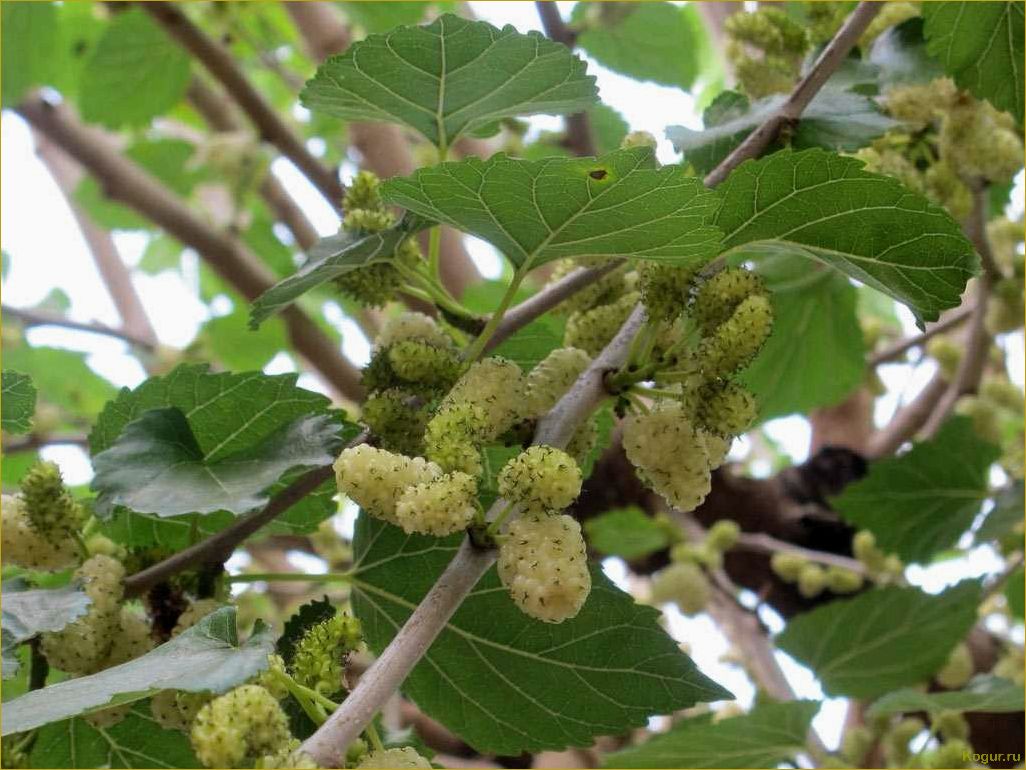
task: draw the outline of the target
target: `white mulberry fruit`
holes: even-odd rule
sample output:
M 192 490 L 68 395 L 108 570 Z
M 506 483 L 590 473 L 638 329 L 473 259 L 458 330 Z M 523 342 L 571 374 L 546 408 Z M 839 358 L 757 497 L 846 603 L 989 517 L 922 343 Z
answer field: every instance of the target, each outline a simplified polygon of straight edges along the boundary
M 500 495 L 508 501 L 521 504 L 525 512 L 536 513 L 547 511 L 559 511 L 570 505 L 580 493 L 582 482 L 581 472 L 573 458 L 563 451 L 549 446 L 537 445 L 530 447 L 512 459 L 503 467 L 498 476 L 498 490 Z
M 400 497 L 396 506 L 396 519 L 406 533 L 416 533 L 439 536 L 447 536 L 465 529 L 472 521 L 477 511 L 476 501 L 477 485 L 473 476 L 457 471 L 408 488 Z
M 278 702 L 266 689 L 255 685 L 242 685 L 204 705 L 194 719 L 190 731 L 190 739 L 196 755 L 205 766 L 211 768 L 229 768 L 244 767 L 244 762 L 268 754 L 275 754 L 292 739 L 287 719 Z
M 437 464 L 418 457 L 412 458 L 382 450 L 365 444 L 345 449 L 334 464 L 339 490 L 369 513 L 393 524 L 398 524 L 395 514 L 396 503 L 404 491 L 409 487 L 432 480 L 443 473 Z
M 567 391 L 591 363 L 591 359 L 585 351 L 576 348 L 566 347 L 553 350 L 531 370 L 527 377 L 527 412 L 529 416 L 540 417 L 547 413 Z

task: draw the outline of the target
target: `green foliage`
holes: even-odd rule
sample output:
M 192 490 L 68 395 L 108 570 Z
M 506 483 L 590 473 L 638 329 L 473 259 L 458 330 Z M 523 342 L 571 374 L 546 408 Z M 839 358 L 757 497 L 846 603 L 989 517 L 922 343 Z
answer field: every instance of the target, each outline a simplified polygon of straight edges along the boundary
M 400 123 L 418 132 L 440 148 L 450 147 L 460 136 L 505 117 L 543 113 L 562 114 L 580 111 L 596 100 L 595 79 L 585 74 L 586 65 L 564 46 L 554 43 L 537 33 L 522 35 L 509 26 L 500 30 L 487 23 L 470 21 L 447 13 L 426 27 L 400 27 L 382 35 L 372 35 L 322 65 L 301 96 L 304 107 L 350 120 L 371 120 Z
M 702 47 L 705 43 L 705 32 L 699 13 L 691 6 L 679 7 L 667 2 L 649 2 L 632 5 L 607 6 L 577 3 L 570 21 L 571 25 L 579 27 L 576 43 L 590 56 L 605 67 L 638 80 L 654 82 L 687 90 L 691 88 L 700 71 Z
M 916 588 L 892 587 L 874 589 L 850 599 L 836 600 L 793 618 L 776 640 L 778 647 L 812 669 L 828 695 L 867 698 L 883 695 L 891 690 L 922 682 L 945 663 L 951 651 L 973 625 L 980 596 L 979 583 L 965 581 L 937 595 L 927 594 Z
M 5 367 L 29 374 L 42 400 L 75 415 L 78 420 L 89 421 L 96 417 L 109 399 L 117 393 L 114 386 L 93 371 L 86 362 L 86 355 L 74 351 L 42 346 L 34 347 L 22 341 L 18 344 L 10 344 L 5 341 L 3 348 L 3 362 Z
M 610 556 L 617 556 L 627 560 L 637 559 L 667 547 L 670 543 L 667 529 L 636 506 L 608 511 L 587 521 L 584 526 L 590 547 L 602 554 Z
M 15 642 L 20 642 L 45 631 L 59 631 L 72 621 L 86 613 L 91 600 L 80 587 L 71 585 L 60 588 L 25 590 L 23 586 L 12 585 L 12 581 L 5 581 L 3 589 L 4 597 L 2 612 L 2 626 L 5 637 L 9 636 Z
M 780 152 L 760 160 L 745 161 L 718 189 L 722 201 L 713 222 L 724 231 L 724 247 L 754 254 L 789 253 L 822 262 L 906 304 L 920 324 L 937 319 L 941 311 L 958 305 L 967 280 L 976 272 L 979 262 L 972 247 L 950 215 L 917 194 L 911 193 L 893 178 L 863 171 L 859 161 L 815 149 L 798 152 Z
M 446 223 L 492 243 L 521 271 L 564 257 L 600 258 L 617 256 L 656 260 L 677 265 L 699 265 L 714 257 L 719 247 L 719 232 L 705 223 L 717 200 L 695 179 L 676 166 L 656 168 L 651 148 L 632 148 L 594 159 L 553 158 L 532 162 L 497 155 L 484 162 L 474 158 L 422 169 L 410 177 L 390 179 L 382 188 L 384 198 L 430 220 Z
M 48 83 L 54 72 L 54 52 L 59 35 L 57 7 L 51 2 L 7 2 L 2 6 L 0 24 L 2 35 L 0 70 L 3 79 L 0 85 L 3 107 L 9 107 L 17 104 L 30 88 Z
M 863 341 L 856 311 L 857 292 L 845 276 L 821 265 L 810 265 L 804 260 L 788 254 L 771 254 L 756 263 L 758 272 L 765 278 L 772 302 L 774 319 L 773 330 L 757 357 L 740 375 L 740 379 L 757 398 L 760 420 L 809 410 L 838 403 L 862 382 L 865 370 Z
M 185 735 L 178 731 L 164 729 L 152 718 L 148 701 L 135 705 L 123 721 L 111 727 L 98 728 L 79 717 L 46 725 L 38 731 L 32 748 L 31 767 L 90 768 L 100 767 L 121 768 L 194 768 L 200 766 Z
M 868 712 L 871 718 L 895 713 L 924 711 L 934 714 L 945 711 L 976 712 L 996 713 L 1022 711 L 1024 707 L 1023 686 L 989 674 L 976 676 L 961 690 L 926 693 L 914 688 L 901 689 L 890 693 L 873 703 Z
M 883 115 L 870 98 L 828 83 L 814 98 L 804 112 L 790 139 L 790 146 L 796 150 L 819 148 L 837 151 L 850 151 L 866 145 L 889 130 L 897 126 L 897 122 Z M 708 173 L 753 131 L 779 109 L 787 97 L 783 94 L 762 98 L 751 103 L 742 93 L 725 91 L 719 94 L 703 115 L 704 130 L 698 131 L 677 125 L 668 126 L 666 133 L 677 151 L 684 153 L 684 160 L 702 174 Z
M 7 713 L 3 721 L 3 734 L 8 735 L 110 706 L 138 701 L 164 689 L 174 689 L 190 692 L 225 692 L 267 667 L 267 656 L 273 649 L 272 630 L 259 622 L 249 639 L 240 644 L 236 627 L 236 608 L 224 607 L 210 614 L 189 629 L 146 654 L 119 666 L 94 674 L 66 680 L 5 703 Z
M 27 433 L 31 428 L 31 421 L 35 409 L 37 393 L 30 376 L 15 371 L 4 369 L 2 373 L 2 384 L 0 384 L 0 407 L 2 414 L 0 421 L 3 430 L 10 433 Z
M 831 504 L 847 520 L 859 528 L 873 531 L 878 546 L 887 553 L 897 553 L 903 560 L 925 562 L 938 552 L 955 545 L 962 533 L 970 526 L 987 494 L 988 469 L 999 455 L 998 449 L 978 438 L 968 417 L 954 417 L 947 422 L 933 439 L 916 443 L 910 451 L 897 457 L 879 459 L 871 465 L 868 476 L 848 486 Z
M 921 8 L 925 23 L 924 32 L 929 53 L 940 61 L 959 86 L 967 89 L 979 98 L 989 100 L 996 108 L 1013 113 L 1021 126 L 1024 114 L 1024 93 L 1026 86 L 1023 63 L 1026 47 L 1024 43 L 1024 2 L 1004 2 L 957 2 L 927 3 Z
M 115 128 L 123 126 L 141 126 L 170 109 L 183 97 L 191 76 L 189 56 L 141 9 L 130 9 L 113 17 L 85 64 L 81 81 L 80 107 L 84 119 Z
M 810 701 L 797 701 L 788 703 L 767 703 L 756 706 L 750 713 L 716 722 L 698 716 L 682 721 L 667 733 L 655 736 L 639 746 L 614 753 L 605 758 L 603 766 L 613 768 L 774 768 L 793 759 L 805 746 L 807 732 L 820 704 Z
M 107 514 L 117 505 L 138 512 L 167 516 L 224 511 L 241 514 L 262 506 L 267 502 L 269 489 L 290 469 L 329 465 L 341 443 L 337 437 L 339 425 L 325 415 L 299 418 L 250 445 L 229 454 L 203 451 L 184 413 L 175 407 L 147 411 L 124 427 L 119 437 L 110 447 L 93 457 L 95 473 L 91 488 L 100 494 L 95 507 L 98 514 Z
M 588 744 L 594 735 L 617 733 L 644 723 L 647 716 L 683 708 L 700 700 L 717 700 L 730 695 L 701 674 L 658 625 L 656 611 L 636 604 L 595 570 L 591 595 L 578 616 L 557 626 L 543 626 L 517 609 L 491 570 L 462 604 L 404 685 L 404 691 L 425 713 L 450 728 L 477 750 L 502 754 Z M 459 543 L 457 536 L 442 540 L 405 535 L 399 530 L 361 513 L 355 539 L 356 559 L 353 603 L 371 649 L 379 654 L 450 560 Z

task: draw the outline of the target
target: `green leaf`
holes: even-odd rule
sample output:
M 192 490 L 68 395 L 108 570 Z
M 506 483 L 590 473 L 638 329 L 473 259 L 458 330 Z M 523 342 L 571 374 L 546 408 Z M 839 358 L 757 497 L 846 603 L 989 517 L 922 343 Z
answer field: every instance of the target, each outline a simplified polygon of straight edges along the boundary
M 705 34 L 702 22 L 696 10 L 690 6 L 679 7 L 668 2 L 648 2 L 605 6 L 587 3 L 576 3 L 570 24 L 580 27 L 576 42 L 588 55 L 607 68 L 632 78 L 687 90 L 691 88 L 700 72 L 699 52 Z
M 241 514 L 263 506 L 269 500 L 266 491 L 289 470 L 329 465 L 339 450 L 338 425 L 325 414 L 299 418 L 245 449 L 211 460 L 200 447 L 183 412 L 176 407 L 147 411 L 125 427 L 113 445 L 93 457 L 95 474 L 90 487 L 99 494 L 96 505 L 97 514 L 109 513 L 116 506 L 123 506 L 137 512 L 166 516 L 223 511 Z
M 401 25 L 417 24 L 422 21 L 428 8 L 432 6 L 450 6 L 452 3 L 435 3 L 400 0 L 393 0 L 389 2 L 340 2 L 349 20 L 362 27 L 369 33 L 382 33 Z
M 805 750 L 806 738 L 811 722 L 820 706 L 816 701 L 797 701 L 785 703 L 763 703 L 747 714 L 715 722 L 700 717 L 683 721 L 666 733 L 654 736 L 641 745 L 611 754 L 604 758 L 603 767 L 611 768 L 774 768 L 793 761 L 796 755 Z
M 629 131 L 629 124 L 618 111 L 604 104 L 595 104 L 586 111 L 598 154 L 603 155 L 618 150 L 623 140 Z
M 204 324 L 199 333 L 202 337 L 213 358 L 221 363 L 229 370 L 238 371 L 261 370 L 278 352 L 289 349 L 284 322 L 274 318 L 254 331 L 248 327 L 248 309 L 240 302 L 229 314 L 211 319 Z
M 661 261 L 677 265 L 701 265 L 719 253 L 719 231 L 705 223 L 718 204 L 716 197 L 678 166 L 657 167 L 650 148 L 634 148 L 611 153 L 598 159 L 550 158 L 533 162 L 496 155 L 485 161 L 473 158 L 422 169 L 407 178 L 391 178 L 382 187 L 383 198 L 431 220 L 442 222 L 491 242 L 521 271 L 564 257 L 631 257 Z
M 898 688 L 921 683 L 943 666 L 955 645 L 965 636 L 976 621 L 976 610 L 982 592 L 976 581 L 965 581 L 936 596 L 911 587 L 889 587 L 873 589 L 850 599 L 836 600 L 793 618 L 777 638 L 777 646 L 813 670 L 828 695 L 871 699 Z
M 28 432 L 31 428 L 31 420 L 35 410 L 36 396 L 36 390 L 29 376 L 12 370 L 4 369 L 0 378 L 0 424 L 5 432 L 17 434 Z
M 194 626 L 142 656 L 99 673 L 67 680 L 28 693 L 4 704 L 3 735 L 19 732 L 110 706 L 138 701 L 164 689 L 221 693 L 242 683 L 267 667 L 267 655 L 273 651 L 273 630 L 258 621 L 250 638 L 240 645 L 237 635 L 235 607 L 223 607 L 206 616 Z
M 637 604 L 594 569 L 592 594 L 578 616 L 555 626 L 531 619 L 515 607 L 492 568 L 462 604 L 404 684 L 403 690 L 423 711 L 459 735 L 479 752 L 509 755 L 591 744 L 595 735 L 618 734 L 642 724 L 653 714 L 667 713 L 704 701 L 727 698 L 731 695 L 703 675 L 658 624 L 658 612 Z M 382 651 L 448 563 L 462 540 L 459 536 L 442 539 L 408 535 L 361 512 L 356 527 L 353 608 L 363 624 L 368 644 L 376 654 Z
M 388 261 L 393 257 L 396 250 L 407 237 L 430 225 L 418 217 L 407 216 L 393 228 L 361 237 L 355 237 L 345 232 L 324 238 L 310 250 L 308 262 L 296 272 L 278 283 L 258 297 L 252 304 L 250 319 L 250 328 L 255 328 L 272 315 L 280 311 L 311 289 L 351 271 L 374 263 Z
M 762 159 L 748 161 L 739 166 L 718 189 L 723 201 L 713 222 L 723 230 L 726 249 L 769 240 L 772 248 L 822 262 L 908 305 L 920 325 L 938 318 L 941 311 L 958 305 L 967 280 L 977 271 L 979 262 L 973 248 L 949 214 L 920 195 L 910 192 L 893 178 L 866 172 L 857 160 L 815 149 L 798 152 L 779 152 Z
M 585 74 L 586 64 L 563 45 L 550 41 L 538 32 L 520 34 L 510 25 L 500 30 L 485 22 L 471 21 L 447 13 L 429 25 L 400 27 L 382 35 L 372 35 L 350 47 L 344 54 L 328 59 L 302 92 L 301 101 L 306 108 L 346 119 L 393 122 L 408 126 L 441 148 L 451 147 L 458 137 L 504 117 L 537 114 L 565 114 L 579 111 L 598 101 L 594 78 Z
M 196 768 L 200 763 L 193 753 L 187 736 L 180 731 L 164 729 L 153 718 L 148 701 L 134 706 L 129 714 L 119 724 L 105 728 L 94 728 L 85 720 L 78 717 L 44 726 L 38 733 L 32 746 L 31 766 L 39 768 L 95 768 L 99 767 L 120 768 Z
M 114 16 L 85 64 L 80 85 L 80 107 L 83 119 L 113 128 L 125 126 L 144 126 L 153 118 L 169 110 L 183 98 L 191 77 L 189 56 L 142 9 L 130 9 Z
M 911 450 L 897 457 L 884 458 L 872 463 L 866 477 L 846 487 L 841 495 L 832 501 L 832 507 L 856 527 L 870 530 L 875 535 L 878 546 L 887 553 L 896 553 L 905 561 L 925 562 L 938 552 L 955 545 L 962 533 L 970 526 L 987 494 L 988 468 L 1000 455 L 999 448 L 980 440 L 969 417 L 957 416 L 948 420 L 933 439 L 916 443 Z
M 636 506 L 608 511 L 587 521 L 584 526 L 589 546 L 603 555 L 617 556 L 627 560 L 637 559 L 667 547 L 669 540 L 666 529 Z
M 1000 491 L 994 496 L 994 504 L 975 533 L 975 542 L 980 543 L 1001 538 L 1023 523 L 1026 513 L 1024 509 L 1024 484 L 1022 480 L 1016 480 Z
M 864 344 L 856 310 L 857 292 L 846 277 L 835 271 L 788 254 L 771 254 L 755 262 L 757 268 L 771 290 L 774 318 L 772 333 L 757 357 L 741 376 L 741 380 L 757 397 L 760 421 L 794 413 L 806 413 L 812 409 L 840 402 L 863 381 L 864 373 Z
M 1024 2 L 974 2 L 926 3 L 921 11 L 925 21 L 924 31 L 929 53 L 939 61 L 960 87 L 965 88 L 981 99 L 987 99 L 998 109 L 1011 112 L 1022 125 L 1024 114 L 1024 91 L 1026 87 L 1024 76 L 1024 55 L 1026 51 L 1024 40 Z
M 966 687 L 960 690 L 928 693 L 918 689 L 909 688 L 890 693 L 873 703 L 867 715 L 874 718 L 895 713 L 924 711 L 934 713 L 949 710 L 973 712 L 1000 713 L 1022 711 L 1024 707 L 1024 695 L 1023 686 L 992 675 L 978 675 L 971 680 Z
M 872 100 L 864 96 L 833 86 L 827 86 L 817 94 L 803 114 L 791 138 L 791 147 L 796 150 L 819 148 L 837 151 L 851 151 L 867 145 L 874 139 L 900 124 L 880 112 Z M 679 125 L 669 126 L 665 132 L 677 151 L 684 153 L 684 160 L 702 174 L 708 173 L 716 166 L 757 127 L 777 111 L 786 99 L 787 95 L 777 95 L 758 100 L 750 105 L 745 97 L 739 93 L 727 91 L 720 94 L 705 112 L 703 119 L 705 130 L 697 131 Z
M 44 631 L 59 631 L 72 621 L 86 613 L 92 601 L 78 585 L 68 585 L 61 588 L 22 590 L 5 581 L 3 588 L 2 629 L 16 643 L 29 639 Z
M 5 2 L 0 8 L 0 29 L 2 33 L 0 40 L 0 62 L 2 105 L 7 108 L 16 105 L 30 88 L 48 84 L 54 72 L 54 60 L 53 53 L 57 44 L 59 32 L 57 14 L 54 4 L 49 2 Z

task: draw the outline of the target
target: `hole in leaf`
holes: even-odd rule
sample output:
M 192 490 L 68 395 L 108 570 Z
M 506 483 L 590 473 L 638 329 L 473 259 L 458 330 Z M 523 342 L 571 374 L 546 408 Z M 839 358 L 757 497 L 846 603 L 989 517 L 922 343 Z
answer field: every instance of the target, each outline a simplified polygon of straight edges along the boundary
M 604 169 L 596 169 L 589 172 L 589 176 L 593 179 L 598 180 L 602 180 L 606 178 L 609 173 Z

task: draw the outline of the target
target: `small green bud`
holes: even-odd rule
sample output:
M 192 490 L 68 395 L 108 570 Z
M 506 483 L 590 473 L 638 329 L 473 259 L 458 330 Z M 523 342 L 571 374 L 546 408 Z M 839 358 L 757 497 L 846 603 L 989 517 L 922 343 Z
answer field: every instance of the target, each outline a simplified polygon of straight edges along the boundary
M 780 579 L 786 582 L 793 583 L 797 581 L 802 571 L 809 563 L 808 559 L 801 554 L 785 551 L 776 551 L 771 558 L 771 569 Z
M 810 563 L 804 566 L 799 574 L 797 583 L 799 592 L 803 597 L 810 599 L 816 597 L 823 591 L 826 586 L 826 573 L 818 564 Z
M 741 532 L 739 525 L 735 521 L 724 519 L 718 521 L 709 528 L 706 541 L 711 548 L 721 552 L 726 551 L 734 547 L 737 542 Z

